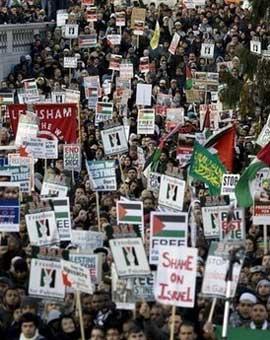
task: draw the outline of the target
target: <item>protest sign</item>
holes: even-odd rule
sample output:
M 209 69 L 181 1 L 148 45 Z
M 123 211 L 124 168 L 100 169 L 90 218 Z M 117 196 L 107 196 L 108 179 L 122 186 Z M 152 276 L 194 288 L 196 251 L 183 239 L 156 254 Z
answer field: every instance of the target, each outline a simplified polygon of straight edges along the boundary
M 78 60 L 76 57 L 64 57 L 64 68 L 72 68 L 76 69 L 77 68 L 77 64 Z
M 193 150 L 192 146 L 179 146 L 177 149 L 177 159 L 179 163 L 179 166 L 183 168 L 184 167 L 188 164 L 191 159 Z
M 80 102 L 80 91 L 78 90 L 69 89 L 65 89 L 65 99 L 66 103 L 75 103 L 79 104 Z
M 95 2 L 95 0 L 81 0 L 81 5 L 84 6 L 93 6 Z
M 42 138 L 30 138 L 22 141 L 22 146 L 24 146 L 26 150 L 27 153 L 31 154 L 32 157 L 38 159 L 57 159 L 58 157 L 58 140 L 49 140 Z
M 261 145 L 259 146 L 263 147 L 269 143 L 270 139 L 270 114 L 269 116 L 266 123 L 260 133 L 257 139 L 256 144 Z
M 116 18 L 116 26 L 120 27 L 124 27 L 126 24 L 126 15 L 125 11 L 117 11 L 115 12 Z
M 255 54 L 261 55 L 262 50 L 261 46 L 261 42 L 258 40 L 251 40 L 250 43 L 250 52 L 254 53 Z
M 97 34 L 95 33 L 93 34 L 83 34 L 79 35 L 78 40 L 79 47 L 80 49 L 85 48 L 91 48 L 96 47 L 97 41 Z
M 195 288 L 196 282 L 197 258 L 198 248 L 176 247 L 169 246 L 171 247 L 164 247 L 160 252 L 160 257 L 158 265 L 157 275 L 155 285 L 155 298 L 159 303 L 183 307 L 193 308 L 195 301 Z
M 59 235 L 60 241 L 70 241 L 71 239 L 71 220 L 70 209 L 69 198 L 67 197 L 65 198 L 60 198 L 56 199 L 56 198 L 52 199 L 52 203 L 55 215 L 55 218 L 58 231 Z
M 30 118 L 28 114 L 24 115 L 21 114 L 18 120 L 17 130 L 16 132 L 15 145 L 20 146 L 21 146 L 23 141 L 27 138 L 34 138 L 37 136 L 38 130 L 38 121 Z
M 66 39 L 74 39 L 78 38 L 79 25 L 75 24 L 66 24 L 64 28 L 65 28 L 64 35 Z
M 188 9 L 194 9 L 198 6 L 205 6 L 205 4 L 206 0 L 183 0 L 183 5 Z
M 135 27 L 135 22 L 136 20 L 140 20 L 145 21 L 146 13 L 146 9 L 143 8 L 133 7 L 132 11 L 131 20 L 131 29 L 134 29 Z
M 122 56 L 121 55 L 111 54 L 110 58 L 109 69 L 113 70 L 120 71 L 120 66 L 122 58 Z
M 213 104 L 201 104 L 199 108 L 200 112 L 200 129 L 203 130 L 205 119 L 207 112 L 209 113 L 210 127 L 211 130 L 217 130 L 219 127 L 219 113 L 218 108 L 216 104 L 212 103 Z
M 201 57 L 204 58 L 209 59 L 213 59 L 214 55 L 214 49 L 215 45 L 211 43 L 202 43 L 201 48 Z
M 65 26 L 66 22 L 68 19 L 68 14 L 66 10 L 58 10 L 57 13 L 57 27 L 61 27 Z
M 227 207 L 227 209 L 221 210 L 219 211 L 220 233 L 220 240 L 226 239 L 224 240 L 229 241 L 235 241 L 244 240 L 245 238 L 245 216 L 244 209 L 239 208 L 237 209 L 233 209 L 229 210 Z
M 135 202 L 131 201 L 117 201 L 117 206 L 116 204 L 117 210 L 117 223 L 120 224 L 120 223 L 127 224 L 134 224 L 138 225 L 138 224 L 142 225 L 143 223 L 143 203 L 138 201 Z
M 180 123 L 184 124 L 184 108 L 167 108 L 166 121 L 166 128 L 170 130 L 176 127 L 177 124 Z
M 101 255 L 97 254 L 81 253 L 69 252 L 69 260 L 77 264 L 77 263 L 86 268 L 89 270 L 92 284 L 97 284 L 101 282 L 102 278 L 102 260 Z
M 165 246 L 187 246 L 188 232 L 188 217 L 187 213 L 177 213 L 155 212 L 151 212 L 150 223 L 150 243 L 149 260 L 150 264 L 158 264 L 159 256 L 160 249 Z
M 20 209 L 19 194 L 20 192 L 18 183 L 0 182 L 0 232 L 19 232 L 20 230 L 19 225 L 20 227 Z
M 9 92 L 5 93 L 6 92 L 0 92 L 0 105 L 6 105 L 13 104 L 14 102 L 14 92 L 10 92 L 9 94 Z
M 52 139 L 57 139 L 68 143 L 72 143 L 76 142 L 77 138 L 77 105 L 73 103 L 55 104 L 34 104 L 33 106 L 36 113 L 39 119 L 39 137 L 42 137 Z M 25 113 L 27 108 L 26 105 L 21 105 L 16 104 L 8 106 L 8 110 L 11 122 L 12 129 L 14 134 L 16 134 L 18 125 L 19 118 Z M 37 137 L 33 133 L 32 137 Z
M 161 181 L 159 193 L 158 203 L 162 206 L 163 206 L 176 210 L 181 211 L 183 208 L 184 197 L 185 187 L 185 181 L 170 176 L 164 175 L 161 176 Z
M 147 189 L 152 191 L 156 194 L 160 193 L 159 192 L 161 179 L 161 174 L 153 172 L 150 172 L 147 178 Z
M 47 298 L 60 299 L 64 299 L 65 295 L 65 288 L 62 283 L 61 276 L 61 266 L 60 262 L 44 260 L 36 259 L 32 259 L 31 264 L 29 284 L 29 295 L 38 297 L 39 298 L 43 297 L 47 299 Z
M 8 174 L 11 178 L 11 182 L 20 184 L 20 192 L 29 194 L 31 190 L 31 185 L 30 170 L 28 166 L 2 166 L 4 167 L 0 167 L 0 176 L 5 176 Z
M 105 153 L 107 156 L 112 155 L 124 153 L 128 151 L 127 139 L 126 138 L 125 131 L 123 126 L 119 126 L 115 127 L 104 130 L 101 131 L 101 135 Z
M 103 240 L 104 236 L 102 232 L 98 232 L 81 230 L 72 230 L 72 244 L 73 244 L 77 246 L 82 250 L 83 250 L 89 251 L 90 249 L 92 253 L 94 249 L 95 249 L 103 246 Z
M 120 66 L 120 78 L 123 79 L 128 80 L 133 78 L 134 74 L 133 68 L 133 64 L 131 63 L 121 63 Z
M 113 223 L 113 225 L 109 224 L 105 226 L 105 230 L 106 236 L 108 240 L 112 239 L 127 238 L 138 237 L 142 237 L 139 225 L 127 224 L 117 224 L 117 225 Z
M 26 166 L 30 168 L 30 170 L 33 166 L 33 160 L 32 156 L 21 156 L 20 153 L 9 153 L 8 156 L 8 164 L 11 166 Z
M 112 119 L 113 109 L 113 103 L 111 102 L 99 102 L 99 100 L 96 104 L 95 124 L 96 125 L 98 125 L 98 123 L 106 121 Z
M 224 195 L 229 195 L 231 200 L 235 200 L 236 199 L 235 194 L 235 187 L 240 177 L 240 175 L 238 174 L 224 174 L 223 177 L 221 189 L 221 194 Z
M 208 297 L 226 298 L 226 274 L 228 270 L 229 264 L 229 259 L 224 258 L 220 255 L 216 254 L 216 250 L 222 243 L 212 242 L 211 243 L 206 263 L 205 268 L 202 287 L 202 294 Z M 231 292 L 230 296 L 231 298 L 235 296 L 236 291 L 239 278 L 243 261 L 242 259 L 239 263 L 235 262 L 233 269 L 233 277 L 231 285 Z
M 86 18 L 87 22 L 92 22 L 92 23 L 97 21 L 97 8 L 95 7 L 87 7 L 86 12 Z
M 136 99 L 136 105 L 151 106 L 152 94 L 152 85 L 150 84 L 143 84 L 139 83 L 137 84 Z
M 138 118 L 137 133 L 140 134 L 154 134 L 155 126 L 155 110 L 153 109 L 140 109 L 138 113 Z
M 56 104 L 61 103 L 59 104 L 64 103 L 65 103 L 65 92 L 63 91 L 52 91 L 51 94 L 51 102 L 54 103 L 58 103 Z
M 144 34 L 144 29 L 145 21 L 143 20 L 137 20 L 137 18 L 134 22 L 134 25 L 133 34 L 139 36 Z
M 254 198 L 253 219 L 253 224 L 258 225 L 262 224 L 266 225 L 270 224 L 270 197 L 268 193 L 264 192 L 255 192 Z
M 50 182 L 46 181 L 43 181 L 41 191 L 41 196 L 46 197 L 54 197 L 63 198 L 67 196 L 68 188 L 67 186 Z
M 27 229 L 31 245 L 42 246 L 56 244 L 60 242 L 59 234 L 58 231 L 55 219 L 55 215 L 53 211 L 46 211 L 38 213 L 30 214 L 26 214 L 25 217 Z
M 67 170 L 74 171 L 78 171 L 78 173 L 81 169 L 81 148 L 79 144 L 66 144 L 64 145 L 63 146 L 63 153 L 64 169 Z
M 140 63 L 139 68 L 141 73 L 148 73 L 150 70 L 150 66 L 149 57 L 141 57 L 140 59 Z
M 144 301 L 151 302 L 155 301 L 154 292 L 154 286 L 155 272 L 151 272 L 151 275 L 146 277 L 139 277 L 134 279 L 134 288 L 133 286 L 135 302 L 139 302 Z
M 174 34 L 168 50 L 173 56 L 175 53 L 180 40 L 180 35 L 175 32 Z
M 120 45 L 121 43 L 121 35 L 119 34 L 108 34 L 106 37 L 110 45 L 114 46 L 116 45 Z
M 92 184 L 92 188 L 96 191 L 113 191 L 117 190 L 116 174 L 115 169 L 115 162 L 113 161 L 108 161 L 104 160 L 106 161 L 87 161 L 86 164 L 91 184 Z
M 130 239 L 113 239 L 109 241 L 110 246 L 114 260 L 118 276 L 121 277 L 131 277 L 146 276 L 150 274 L 150 270 L 142 240 L 141 238 L 132 238 Z
M 205 238 L 210 238 L 208 239 L 215 238 L 219 238 L 220 234 L 220 226 L 219 215 L 219 211 L 227 208 L 223 206 L 211 206 L 209 207 L 202 207 L 202 214 L 203 224 L 204 234 Z
M 62 260 L 61 261 L 62 282 L 65 287 L 66 287 L 79 291 L 89 294 L 92 294 L 93 292 L 91 284 L 91 279 L 89 270 L 86 268 L 77 263 L 76 264 L 70 261 Z
M 134 310 L 135 306 L 134 286 L 134 282 L 132 278 L 123 279 L 118 277 L 114 262 L 113 264 L 112 262 L 111 269 L 111 276 L 112 296 L 112 300 L 116 305 L 117 308 L 125 310 Z

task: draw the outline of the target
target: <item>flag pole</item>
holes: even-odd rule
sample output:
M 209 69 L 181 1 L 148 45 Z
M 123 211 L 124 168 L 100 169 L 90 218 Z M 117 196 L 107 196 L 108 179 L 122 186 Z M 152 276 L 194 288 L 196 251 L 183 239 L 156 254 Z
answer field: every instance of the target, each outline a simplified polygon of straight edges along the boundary
M 212 302 L 211 307 L 208 318 L 208 323 L 212 323 L 212 321 L 214 313 L 217 300 L 217 298 L 215 297 Z
M 172 315 L 171 313 L 172 320 L 170 328 L 170 340 L 174 340 L 174 335 L 175 321 L 176 307 L 174 304 L 172 307 Z
M 264 254 L 267 254 L 268 252 L 268 246 L 267 231 L 267 226 L 265 223 L 263 226 L 263 231 L 264 247 Z
M 95 192 L 96 196 L 96 206 L 97 212 L 98 228 L 99 233 L 101 230 L 100 216 L 100 212 L 99 199 L 99 195 L 98 191 Z
M 82 144 L 82 139 L 81 128 L 81 124 L 80 109 L 80 103 L 77 103 L 77 112 L 78 126 L 79 134 L 78 132 L 79 138 L 79 143 Z

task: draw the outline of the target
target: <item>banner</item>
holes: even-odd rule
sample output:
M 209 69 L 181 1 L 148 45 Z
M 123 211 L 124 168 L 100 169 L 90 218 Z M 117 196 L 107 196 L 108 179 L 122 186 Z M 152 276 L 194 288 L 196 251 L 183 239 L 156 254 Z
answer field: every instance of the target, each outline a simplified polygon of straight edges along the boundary
M 69 260 L 77 264 L 77 263 L 86 268 L 88 268 L 90 275 L 92 284 L 97 284 L 101 282 L 102 278 L 102 260 L 101 255 L 97 254 L 80 253 L 74 252 L 75 253 L 70 252 L 69 255 Z
M 61 299 L 63 300 L 65 296 L 65 288 L 62 283 L 61 276 L 61 266 L 60 262 L 43 260 L 37 259 L 32 259 L 31 264 L 29 284 L 29 295 L 34 296 L 38 298 L 44 297 L 45 298 Z
M 59 234 L 57 228 L 54 212 L 52 211 L 47 211 L 38 213 L 30 214 L 26 214 L 25 219 L 29 238 L 31 245 L 38 246 L 52 245 L 60 242 Z
M 115 167 L 115 161 L 87 161 L 86 164 L 87 169 L 90 181 L 92 185 L 92 188 L 96 191 L 116 191 L 117 189 L 117 185 Z
M 35 112 L 40 120 L 39 127 L 39 137 L 43 137 L 49 139 L 57 139 L 64 142 L 68 143 L 72 143 L 76 142 L 77 138 L 77 131 L 78 127 L 77 118 L 77 104 L 35 104 L 34 106 Z M 26 105 L 21 105 L 15 104 L 8 106 L 8 110 L 11 122 L 12 130 L 15 135 L 17 131 L 18 122 L 20 114 L 25 114 L 27 107 Z
M 166 247 L 161 250 L 160 255 L 155 286 L 155 297 L 156 301 L 163 304 L 184 307 L 193 308 L 195 301 L 195 290 L 197 266 L 197 256 L 198 250 L 197 248 L 177 247 Z
M 170 246 L 187 246 L 188 232 L 188 213 L 171 213 L 155 212 L 151 212 L 150 223 L 150 239 L 149 260 L 150 264 L 158 265 L 158 263 L 160 250 L 165 246 L 167 247 Z
M 55 215 L 55 218 L 58 231 L 59 235 L 60 241 L 70 241 L 71 239 L 71 227 L 72 227 L 71 223 L 70 206 L 69 201 L 69 197 L 65 197 L 67 198 L 56 198 L 52 199 L 52 203 Z
M 80 172 L 81 170 L 81 148 L 79 144 L 69 144 L 71 145 L 66 144 L 64 145 L 63 146 L 63 153 L 64 169 L 67 170 Z
M 110 247 L 116 267 L 118 277 L 132 277 L 145 276 L 150 275 L 150 270 L 149 266 L 145 252 L 144 246 L 141 238 L 133 238 L 129 239 L 113 239 L 109 241 Z
M 138 111 L 137 130 L 137 134 L 150 134 L 150 135 L 154 134 L 155 128 L 155 110 L 153 109 L 142 109 Z
M 194 144 L 193 154 L 191 159 L 191 163 L 189 172 L 192 177 L 206 183 L 209 187 L 209 192 L 210 190 L 211 195 L 219 195 L 222 181 L 223 174 L 227 171 L 217 156 L 210 153 L 207 149 L 202 146 L 196 141 Z
M 0 232 L 20 232 L 20 207 L 19 194 L 20 192 L 18 183 L 0 182 Z
M 20 186 L 20 191 L 23 193 L 30 194 L 31 188 L 30 172 L 30 168 L 27 166 L 2 166 L 4 167 L 0 167 L 0 176 L 10 176 L 12 184 L 13 183 L 18 183 Z
M 61 260 L 62 284 L 66 287 L 82 292 L 89 294 L 93 294 L 93 292 L 91 282 L 90 273 L 88 269 L 84 267 L 77 263 L 76 264 L 74 263 L 69 261 Z
M 179 211 L 182 211 L 183 207 L 184 200 L 185 186 L 185 181 L 170 176 L 164 175 L 161 176 L 161 181 L 159 193 L 158 203 L 162 206 Z
M 124 153 L 128 151 L 128 146 L 124 128 L 123 126 L 118 126 L 116 127 L 115 127 L 104 130 L 101 131 L 101 135 L 104 148 L 104 151 L 107 156 Z

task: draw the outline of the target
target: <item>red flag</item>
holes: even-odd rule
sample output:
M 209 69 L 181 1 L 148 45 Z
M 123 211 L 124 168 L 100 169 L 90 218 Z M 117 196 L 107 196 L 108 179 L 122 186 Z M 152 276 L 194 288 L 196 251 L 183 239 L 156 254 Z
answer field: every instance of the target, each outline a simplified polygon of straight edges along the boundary
M 34 109 L 38 116 L 40 120 L 39 127 L 39 136 L 48 139 L 57 139 L 64 142 L 71 143 L 77 143 L 77 132 L 78 128 L 77 115 L 77 105 L 73 103 L 65 103 L 63 104 L 34 104 Z M 16 135 L 19 118 L 20 114 L 25 114 L 27 109 L 27 105 L 16 104 L 8 105 L 8 110 L 10 118 L 12 129 L 14 134 Z
M 236 132 L 234 126 L 230 126 L 221 130 L 216 134 L 210 137 L 206 142 L 204 146 L 204 147 L 209 148 L 211 147 L 217 150 L 218 156 L 219 158 L 227 169 L 231 172 L 233 171 L 234 150 L 235 142 L 235 136 Z

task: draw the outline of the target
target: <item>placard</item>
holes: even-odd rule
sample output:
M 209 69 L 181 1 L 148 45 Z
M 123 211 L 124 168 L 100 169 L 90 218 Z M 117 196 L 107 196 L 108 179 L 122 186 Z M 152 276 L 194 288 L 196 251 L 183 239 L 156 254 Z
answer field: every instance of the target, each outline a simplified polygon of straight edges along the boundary
M 65 27 L 65 38 L 70 39 L 74 39 L 78 38 L 79 26 L 76 24 L 66 24 Z
M 224 195 L 229 195 L 231 200 L 235 200 L 236 199 L 235 194 L 235 187 L 237 184 L 239 180 L 240 176 L 239 174 L 224 174 L 223 177 L 221 189 L 221 194 Z
M 57 159 L 58 157 L 58 140 L 49 140 L 41 138 L 30 138 L 22 141 L 22 146 L 24 146 L 26 150 L 27 153 L 31 154 L 32 157 L 38 159 Z
M 163 206 L 176 210 L 181 211 L 183 208 L 184 199 L 185 187 L 185 181 L 170 176 L 162 175 L 161 178 L 161 182 L 158 201 L 161 206 Z
M 67 144 L 63 145 L 63 151 L 64 169 L 67 170 L 80 172 L 81 168 L 81 148 L 79 144 Z
M 137 131 L 137 134 L 143 134 L 150 135 L 154 134 L 155 126 L 155 110 L 153 109 L 142 109 L 138 111 Z
M 92 187 L 95 191 L 116 191 L 117 189 L 117 185 L 115 167 L 115 162 L 113 161 L 87 161 L 87 163 L 86 163 L 89 176 Z
M 110 246 L 114 260 L 118 277 L 132 277 L 145 276 L 150 275 L 150 270 L 145 251 L 141 238 L 132 238 L 130 239 L 113 239 L 109 241 Z
M 209 59 L 213 59 L 214 55 L 214 49 L 215 45 L 211 43 L 202 43 L 201 48 L 201 57 L 204 58 Z
M 72 68 L 76 69 L 77 67 L 78 59 L 75 57 L 64 57 L 64 68 Z
M 58 231 L 59 235 L 60 241 L 70 241 L 71 239 L 71 227 L 72 227 L 71 223 L 70 206 L 69 201 L 69 197 L 65 197 L 67 198 L 56 198 L 52 199 L 52 203 L 55 215 L 55 218 Z
M 74 252 L 74 253 L 70 252 L 69 255 L 69 260 L 75 263 L 77 263 L 86 268 L 89 270 L 92 284 L 97 284 L 101 282 L 102 278 L 102 260 L 101 255 L 97 254 L 81 253 Z
M 175 53 L 180 40 L 180 36 L 179 34 L 175 32 L 174 34 L 168 50 L 173 56 Z
M 18 183 L 4 182 L 0 182 L 0 232 L 20 232 L 20 203 L 19 199 L 20 189 Z
M 143 218 L 144 214 L 143 213 L 143 203 L 139 201 L 133 202 L 135 201 L 130 201 L 126 200 L 128 201 L 118 201 L 116 202 L 117 214 L 117 224 L 128 224 L 143 225 Z
M 30 214 L 26 214 L 25 217 L 26 224 L 29 237 L 31 245 L 38 246 L 43 246 L 55 244 L 59 243 L 60 241 L 59 235 L 55 219 L 54 211 L 45 211 L 38 213 Z
M 124 153 L 128 151 L 128 147 L 124 128 L 123 126 L 117 126 L 119 127 L 115 127 L 101 131 L 101 135 L 105 153 L 107 156 L 110 155 L 119 154 Z
M 63 285 L 68 288 L 74 289 L 74 290 L 83 292 L 87 294 L 93 294 L 93 290 L 92 289 L 90 273 L 88 269 L 84 267 L 77 263 L 76 264 L 70 261 L 62 260 L 61 259 L 61 263 L 62 281 Z
M 99 248 L 103 246 L 103 243 L 104 235 L 102 232 L 98 232 L 82 230 L 72 230 L 72 244 L 78 246 L 81 250 L 85 250 L 92 253 L 96 248 Z
M 68 188 L 67 186 L 59 184 L 43 181 L 41 191 L 41 196 L 46 197 L 53 197 L 62 198 L 67 196 Z
M 120 65 L 122 60 L 122 56 L 121 55 L 111 54 L 110 59 L 109 69 L 113 70 L 120 71 Z
M 136 105 L 151 106 L 152 94 L 152 85 L 150 84 L 143 84 L 139 83 L 137 84 L 136 99 Z
M 146 13 L 146 9 L 143 8 L 133 7 L 132 11 L 131 20 L 131 29 L 134 29 L 135 27 L 135 20 L 140 20 L 145 21 Z
M 261 55 L 262 50 L 261 47 L 261 42 L 256 40 L 251 40 L 250 43 L 250 51 L 255 54 Z
M 239 209 L 235 209 L 227 210 L 229 209 L 219 211 L 220 229 L 220 240 L 226 239 L 224 240 L 229 241 L 241 241 L 245 239 L 245 216 L 244 209 L 238 208 Z
M 160 253 L 160 258 L 158 266 L 157 275 L 155 286 L 155 299 L 160 303 L 168 305 L 172 305 L 182 307 L 193 308 L 195 301 L 195 291 L 197 267 L 197 260 L 198 248 L 191 248 L 183 247 L 179 249 L 179 247 L 164 247 Z
M 65 288 L 62 283 L 61 276 L 61 266 L 60 262 L 43 260 L 37 259 L 31 259 L 31 265 L 29 283 L 29 295 L 38 297 L 39 298 L 43 297 L 46 298 L 61 299 L 63 300 L 65 296 Z

